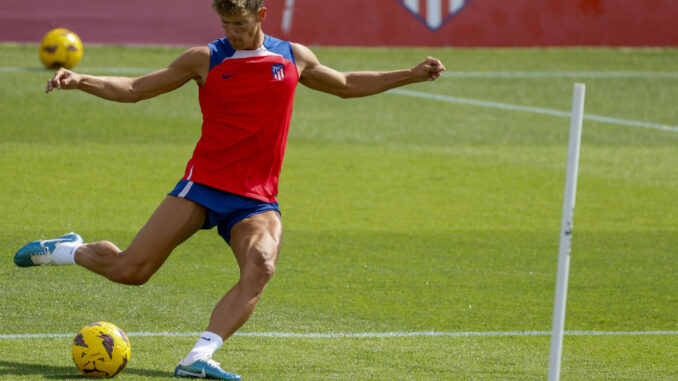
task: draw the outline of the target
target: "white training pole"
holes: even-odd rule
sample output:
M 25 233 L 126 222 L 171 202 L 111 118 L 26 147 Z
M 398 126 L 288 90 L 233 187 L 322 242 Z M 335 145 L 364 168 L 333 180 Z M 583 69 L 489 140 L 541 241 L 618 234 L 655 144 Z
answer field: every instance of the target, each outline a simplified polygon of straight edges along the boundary
M 554 307 L 551 344 L 549 366 L 548 381 L 558 381 L 560 376 L 561 358 L 568 284 L 572 232 L 577 183 L 577 177 L 584 106 L 585 84 L 575 84 L 572 105 L 572 109 L 566 177 L 563 206 L 558 262 Z

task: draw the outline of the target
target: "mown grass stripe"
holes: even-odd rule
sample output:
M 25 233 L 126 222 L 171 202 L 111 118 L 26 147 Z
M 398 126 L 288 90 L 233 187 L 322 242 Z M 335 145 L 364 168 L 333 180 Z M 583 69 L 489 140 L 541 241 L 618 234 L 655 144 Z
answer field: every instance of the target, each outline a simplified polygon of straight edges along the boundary
M 234 336 L 251 337 L 284 338 L 311 338 L 315 339 L 334 338 L 390 338 L 413 337 L 516 337 L 539 336 L 549 336 L 551 331 L 489 331 L 453 332 L 422 331 L 418 332 L 393 332 L 333 333 L 305 333 L 283 332 L 238 332 Z M 569 336 L 629 336 L 652 335 L 678 335 L 678 331 L 591 331 L 575 330 L 564 332 Z M 72 337 L 73 333 L 26 333 L 22 334 L 0 334 L 0 339 L 32 339 Z M 166 331 L 154 332 L 147 332 L 143 331 L 127 333 L 131 337 L 186 337 L 198 336 L 201 332 L 170 332 Z

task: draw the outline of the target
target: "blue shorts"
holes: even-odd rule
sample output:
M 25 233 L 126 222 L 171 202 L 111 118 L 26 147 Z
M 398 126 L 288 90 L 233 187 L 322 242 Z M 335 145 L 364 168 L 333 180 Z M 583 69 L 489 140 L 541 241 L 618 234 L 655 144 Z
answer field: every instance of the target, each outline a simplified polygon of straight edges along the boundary
M 257 214 L 273 210 L 280 214 L 278 203 L 269 203 L 231 193 L 190 181 L 186 180 L 181 180 L 169 195 L 180 197 L 190 200 L 204 206 L 207 210 L 207 214 L 205 223 L 201 229 L 210 229 L 217 225 L 219 234 L 230 246 L 230 233 L 233 226 L 242 220 Z

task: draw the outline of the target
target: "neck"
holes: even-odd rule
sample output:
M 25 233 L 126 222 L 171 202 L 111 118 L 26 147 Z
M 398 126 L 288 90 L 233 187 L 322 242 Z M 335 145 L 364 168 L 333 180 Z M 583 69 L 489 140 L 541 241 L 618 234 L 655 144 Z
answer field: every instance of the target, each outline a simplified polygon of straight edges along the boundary
M 265 38 L 265 35 L 261 29 L 259 29 L 252 43 L 252 45 L 246 47 L 242 50 L 254 50 L 258 49 L 263 46 Z
M 258 35 L 256 39 L 257 45 L 255 49 L 257 49 L 263 46 L 265 40 L 265 36 L 264 32 L 260 29 L 258 33 Z

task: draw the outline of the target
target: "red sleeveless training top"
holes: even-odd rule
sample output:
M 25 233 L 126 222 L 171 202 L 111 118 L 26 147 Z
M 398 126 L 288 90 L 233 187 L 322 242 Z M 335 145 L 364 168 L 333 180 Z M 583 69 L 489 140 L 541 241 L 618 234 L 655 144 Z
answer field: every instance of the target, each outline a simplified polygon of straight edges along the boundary
M 210 43 L 210 70 L 205 82 L 199 91 L 199 100 L 203 116 L 202 135 L 186 168 L 184 179 L 243 196 L 267 202 L 276 202 L 278 184 L 292 113 L 294 93 L 299 79 L 291 43 L 265 35 L 264 45 L 257 50 L 236 51 L 225 37 Z

